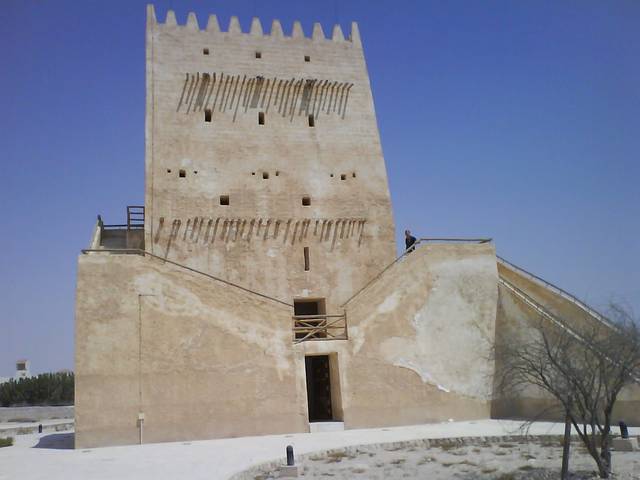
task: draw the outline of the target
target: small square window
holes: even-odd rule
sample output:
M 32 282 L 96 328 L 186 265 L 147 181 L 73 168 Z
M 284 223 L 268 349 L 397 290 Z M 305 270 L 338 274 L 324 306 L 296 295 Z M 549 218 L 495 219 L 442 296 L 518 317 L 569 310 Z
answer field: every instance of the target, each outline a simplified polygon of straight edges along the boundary
M 166 173 L 170 173 L 169 174 L 173 171 L 170 169 L 165 170 L 168 172 Z
M 184 169 L 180 169 L 179 172 L 179 177 L 181 178 L 185 178 L 186 176 L 186 171 Z
M 346 174 L 341 174 L 340 177 L 340 179 L 344 181 L 345 179 L 346 181 Z
M 308 117 L 308 123 L 309 127 L 314 127 L 315 125 L 315 118 L 313 114 L 310 114 Z
M 305 55 L 304 57 L 304 61 L 306 62 L 310 62 L 310 57 L 309 55 Z
M 356 174 L 354 171 L 352 174 L 353 179 L 354 178 L 356 178 Z
M 265 179 L 269 179 L 269 173 L 267 172 L 263 172 L 262 174 L 262 178 Z
M 226 206 L 230 205 L 229 196 L 227 195 L 221 195 L 219 199 L 220 203 L 221 204 L 219 205 Z
M 212 114 L 212 110 L 210 109 L 206 109 L 205 112 L 205 122 L 211 122 Z
M 255 58 L 257 59 L 261 59 L 262 57 L 262 53 L 260 51 L 256 51 L 255 54 Z
M 260 125 L 264 125 L 265 123 L 265 117 L 264 112 L 259 112 L 258 115 L 258 124 Z
M 204 48 L 203 51 L 203 55 L 209 55 L 209 48 Z
M 309 196 L 303 196 L 302 199 L 302 205 L 305 206 L 310 206 L 311 202 L 311 200 Z

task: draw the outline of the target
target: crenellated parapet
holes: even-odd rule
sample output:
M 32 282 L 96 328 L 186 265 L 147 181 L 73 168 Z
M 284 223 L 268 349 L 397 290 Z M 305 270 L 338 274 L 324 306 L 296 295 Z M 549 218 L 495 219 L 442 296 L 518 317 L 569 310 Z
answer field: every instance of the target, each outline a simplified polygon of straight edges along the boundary
M 195 12 L 190 12 L 184 25 L 178 24 L 174 10 L 168 10 L 164 23 L 159 22 L 156 17 L 154 6 L 150 4 L 147 8 L 147 25 L 155 25 L 164 28 L 182 28 L 193 31 L 205 32 L 218 35 L 247 35 L 257 37 L 271 37 L 281 39 L 305 40 L 319 42 L 323 41 L 342 42 L 348 42 L 361 48 L 361 41 L 357 23 L 352 21 L 350 34 L 346 39 L 339 24 L 333 26 L 331 37 L 326 36 L 320 23 L 316 22 L 313 26 L 311 36 L 307 37 L 300 22 L 294 21 L 290 35 L 286 35 L 279 20 L 275 19 L 272 22 L 270 32 L 266 34 L 259 18 L 252 18 L 249 32 L 243 32 L 239 19 L 235 16 L 231 17 L 226 31 L 222 30 L 216 15 L 210 15 L 205 28 L 201 29 Z

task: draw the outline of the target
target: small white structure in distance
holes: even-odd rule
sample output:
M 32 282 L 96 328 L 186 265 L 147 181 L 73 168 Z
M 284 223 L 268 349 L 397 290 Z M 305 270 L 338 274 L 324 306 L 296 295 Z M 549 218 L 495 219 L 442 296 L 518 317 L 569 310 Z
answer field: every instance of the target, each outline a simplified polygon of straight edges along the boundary
M 13 377 L 0 377 L 0 384 L 6 383 L 13 379 L 13 380 L 17 381 L 24 378 L 31 378 L 32 376 L 30 369 L 30 361 L 25 359 L 21 359 L 16 361 L 16 371 Z

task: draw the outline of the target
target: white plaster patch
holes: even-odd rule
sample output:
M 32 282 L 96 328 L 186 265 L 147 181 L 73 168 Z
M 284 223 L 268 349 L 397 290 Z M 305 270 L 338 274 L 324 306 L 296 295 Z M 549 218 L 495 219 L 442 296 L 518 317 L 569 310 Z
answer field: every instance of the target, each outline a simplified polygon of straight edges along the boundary
M 289 345 L 284 338 L 273 335 L 273 330 L 261 325 L 257 322 L 239 316 L 230 309 L 220 308 L 211 304 L 204 303 L 198 295 L 183 282 L 175 282 L 167 275 L 154 272 L 137 275 L 133 281 L 137 289 L 146 289 L 150 285 L 154 285 L 154 296 L 146 297 L 149 306 L 177 317 L 199 317 L 204 322 L 212 324 L 244 342 L 252 343 L 269 355 L 274 356 L 279 378 L 281 379 L 292 369 L 289 360 Z
M 408 359 L 403 358 L 399 358 L 393 362 L 394 367 L 395 366 L 408 369 L 418 374 L 420 377 L 423 383 L 435 384 L 429 372 L 423 369 L 416 363 Z
M 268 249 L 267 254 L 268 257 L 273 258 L 277 257 L 278 255 L 277 251 L 275 249 L 271 248 L 272 249 Z
M 400 299 L 400 291 L 394 291 L 391 295 L 387 296 L 383 302 L 377 307 L 377 313 L 382 314 L 393 312 L 397 307 L 399 303 Z

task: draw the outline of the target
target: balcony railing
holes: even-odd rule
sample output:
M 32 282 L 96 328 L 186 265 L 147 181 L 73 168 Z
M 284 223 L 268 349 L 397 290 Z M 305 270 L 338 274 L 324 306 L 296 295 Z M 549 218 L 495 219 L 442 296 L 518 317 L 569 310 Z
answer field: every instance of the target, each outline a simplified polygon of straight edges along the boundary
M 118 249 L 144 249 L 144 233 L 145 211 L 144 206 L 127 206 L 127 224 L 105 224 L 99 214 L 98 216 L 99 240 L 97 246 L 105 248 Z
M 300 343 L 306 341 L 348 340 L 346 312 L 344 314 L 330 315 L 323 314 L 313 315 L 293 315 L 293 339 L 294 343 Z

